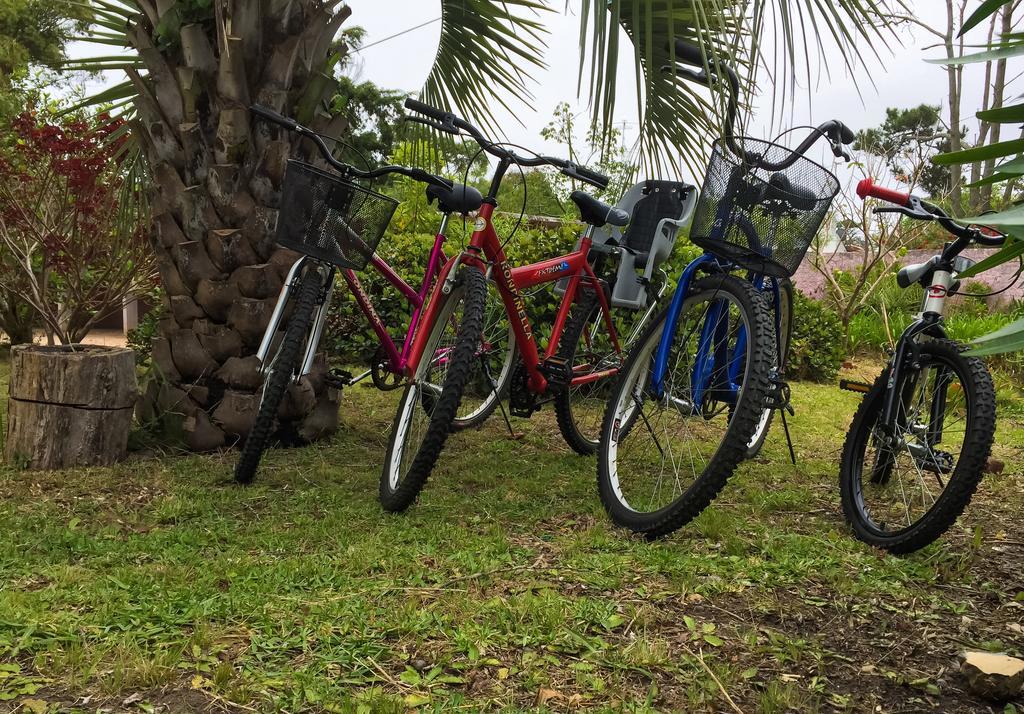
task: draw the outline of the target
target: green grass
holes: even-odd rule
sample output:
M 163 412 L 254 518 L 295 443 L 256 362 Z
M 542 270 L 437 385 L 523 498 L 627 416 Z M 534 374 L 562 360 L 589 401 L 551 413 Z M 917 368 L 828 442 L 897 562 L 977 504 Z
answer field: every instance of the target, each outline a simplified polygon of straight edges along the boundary
M 987 479 L 972 508 L 945 540 L 908 559 L 885 556 L 851 539 L 843 525 L 835 486 L 838 452 L 857 397 L 828 386 L 800 384 L 793 388 L 797 417 L 790 420 L 800 464 L 792 468 L 778 424 L 761 459 L 743 465 L 713 508 L 670 539 L 648 544 L 610 526 L 596 495 L 593 459 L 579 459 L 560 442 L 550 411 L 519 423 L 526 436 L 512 441 L 498 415 L 480 430 L 453 437 L 420 502 L 403 516 L 384 514 L 376 502 L 377 475 L 396 396 L 356 387 L 343 395 L 342 429 L 329 444 L 271 453 L 255 487 L 237 488 L 229 480 L 235 454 L 137 458 L 114 468 L 33 474 L 0 467 L 0 706 L 41 708 L 192 711 L 242 706 L 264 711 L 532 710 L 731 711 L 726 695 L 744 712 L 903 710 L 980 711 L 955 673 L 955 655 L 967 645 L 1024 654 L 1021 634 L 1009 626 L 1024 617 L 1020 519 L 1024 481 L 1018 456 L 1024 440 L 1020 414 L 1002 415 L 998 452 L 1007 470 Z M 5 392 L 6 364 L 0 361 L 0 389 Z

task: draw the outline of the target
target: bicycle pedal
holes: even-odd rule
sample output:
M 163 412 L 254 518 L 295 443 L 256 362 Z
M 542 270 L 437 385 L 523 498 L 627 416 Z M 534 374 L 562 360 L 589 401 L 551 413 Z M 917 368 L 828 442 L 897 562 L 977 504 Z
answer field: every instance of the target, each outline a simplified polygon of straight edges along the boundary
M 777 410 L 784 410 L 791 416 L 796 415 L 791 403 L 791 390 L 788 382 L 777 378 L 772 378 L 772 387 L 768 397 L 768 407 Z
M 549 383 L 549 388 L 558 389 L 565 389 L 571 384 L 573 373 L 572 366 L 565 360 L 555 357 L 549 357 L 540 364 L 539 369 Z
M 353 375 L 349 372 L 345 370 L 335 369 L 330 369 L 325 376 L 325 382 L 329 387 L 340 390 L 348 386 L 352 383 Z
M 839 383 L 839 387 L 841 390 L 864 394 L 868 393 L 873 385 L 867 383 L 845 379 L 841 379 Z

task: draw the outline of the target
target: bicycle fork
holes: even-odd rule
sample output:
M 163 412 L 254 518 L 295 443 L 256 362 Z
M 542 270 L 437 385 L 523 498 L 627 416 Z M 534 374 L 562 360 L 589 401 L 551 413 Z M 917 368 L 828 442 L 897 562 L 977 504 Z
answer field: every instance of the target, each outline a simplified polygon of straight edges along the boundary
M 260 362 L 260 373 L 264 376 L 270 365 L 267 359 L 282 321 L 285 310 L 304 266 L 310 259 L 304 256 L 298 259 L 289 270 L 262 339 L 256 355 Z M 324 266 L 318 263 L 315 268 L 323 281 L 323 286 L 310 333 L 307 337 L 304 356 L 297 374 L 293 375 L 293 381 L 298 382 L 301 377 L 310 373 L 327 318 L 333 292 L 335 270 L 331 268 L 324 279 Z

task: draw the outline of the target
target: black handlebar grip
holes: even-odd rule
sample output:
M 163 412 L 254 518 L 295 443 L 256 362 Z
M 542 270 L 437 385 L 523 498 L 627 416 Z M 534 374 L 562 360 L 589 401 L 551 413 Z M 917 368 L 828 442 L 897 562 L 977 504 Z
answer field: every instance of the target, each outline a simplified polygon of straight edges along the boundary
M 299 126 L 295 120 L 287 117 L 265 106 L 254 104 L 249 107 L 250 112 L 263 119 L 280 125 L 291 131 L 295 131 Z
M 851 144 L 855 141 L 856 137 L 855 133 L 844 123 L 838 120 L 836 120 L 838 127 L 840 139 L 843 144 Z
M 408 97 L 405 101 L 405 107 L 411 111 L 427 116 L 440 122 L 444 123 L 451 117 L 450 113 L 436 108 L 419 101 Z
M 610 178 L 604 174 L 579 166 L 574 166 L 573 171 L 578 177 L 602 189 L 606 188 L 610 182 Z
M 701 68 L 705 66 L 704 56 L 699 46 L 683 38 L 675 38 L 675 57 L 677 61 Z

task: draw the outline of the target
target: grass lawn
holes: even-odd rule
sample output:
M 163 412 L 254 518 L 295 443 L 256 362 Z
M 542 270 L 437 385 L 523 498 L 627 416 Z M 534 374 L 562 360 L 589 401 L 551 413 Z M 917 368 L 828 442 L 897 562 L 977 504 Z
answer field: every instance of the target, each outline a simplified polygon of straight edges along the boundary
M 712 711 L 999 712 L 965 692 L 955 658 L 965 646 L 1024 654 L 1024 472 L 1024 413 L 1002 401 L 996 455 L 1007 463 L 1003 474 L 988 477 L 963 521 L 939 544 L 901 560 L 854 542 L 843 526 L 836 485 L 837 459 L 857 397 L 831 386 L 799 384 L 793 388 L 797 417 L 790 420 L 800 465 L 789 465 L 781 429 L 776 426 L 763 457 L 741 467 L 717 503 L 695 522 L 667 540 L 647 544 L 609 526 L 596 494 L 594 461 L 573 456 L 558 438 L 550 411 L 518 424 L 526 436 L 512 441 L 498 416 L 480 430 L 453 437 L 419 504 L 400 517 L 383 513 L 376 502 L 377 476 L 396 397 L 356 386 L 343 395 L 342 429 L 329 444 L 272 453 L 255 486 L 241 489 L 229 482 L 235 455 L 138 457 L 116 468 L 30 474 L 0 467 L 0 710 L 227 711 L 339 711 L 595 709 L 641 711 Z M 0 363 L 0 392 L 5 393 L 6 363 Z

